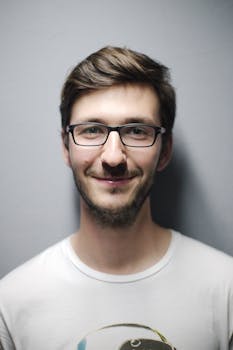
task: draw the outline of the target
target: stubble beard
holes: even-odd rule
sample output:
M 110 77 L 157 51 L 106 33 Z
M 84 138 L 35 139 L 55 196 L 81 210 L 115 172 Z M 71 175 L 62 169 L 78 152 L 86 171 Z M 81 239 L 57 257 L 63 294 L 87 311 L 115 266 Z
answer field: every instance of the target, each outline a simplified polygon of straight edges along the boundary
M 90 214 L 95 222 L 99 225 L 103 227 L 116 228 L 125 228 L 131 226 L 135 222 L 137 215 L 151 191 L 153 185 L 154 173 L 152 172 L 145 183 L 139 187 L 135 191 L 134 197 L 130 202 L 125 205 L 115 208 L 107 208 L 99 205 L 95 203 L 90 197 L 82 184 L 82 182 L 77 174 L 76 175 L 73 169 L 73 175 L 74 179 L 77 189 L 88 209 Z

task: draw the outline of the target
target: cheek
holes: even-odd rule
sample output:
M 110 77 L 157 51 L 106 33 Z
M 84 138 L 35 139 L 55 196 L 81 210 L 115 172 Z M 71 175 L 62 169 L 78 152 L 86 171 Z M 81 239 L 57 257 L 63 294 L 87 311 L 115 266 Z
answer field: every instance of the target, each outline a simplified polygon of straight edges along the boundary
M 144 172 L 153 171 L 154 171 L 158 163 L 160 154 L 160 150 L 158 148 L 156 149 L 150 148 L 149 150 L 147 149 L 143 149 L 133 155 L 132 153 L 132 158 L 135 164 L 141 168 Z
M 81 151 L 78 147 L 76 148 L 71 148 L 70 151 L 70 157 L 71 167 L 74 169 L 84 169 L 90 167 L 96 160 L 98 158 L 96 152 L 93 150 L 82 148 Z

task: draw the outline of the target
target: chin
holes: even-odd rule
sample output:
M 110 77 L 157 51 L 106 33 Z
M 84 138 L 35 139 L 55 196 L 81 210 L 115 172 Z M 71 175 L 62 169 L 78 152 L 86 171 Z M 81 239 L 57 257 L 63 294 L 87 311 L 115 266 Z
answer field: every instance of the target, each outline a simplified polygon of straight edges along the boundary
M 84 200 L 86 204 L 87 208 L 91 209 L 94 208 L 100 211 L 112 213 L 112 215 L 123 212 L 128 210 L 129 208 L 134 207 L 134 200 L 128 201 L 130 200 L 125 201 L 120 199 L 116 199 L 116 201 L 114 198 L 110 200 L 95 201 L 93 200 L 89 197 L 88 200 Z
M 110 203 L 109 201 L 98 203 L 91 201 L 90 198 L 83 198 L 87 209 L 94 220 L 99 225 L 104 227 L 119 228 L 123 228 L 131 226 L 135 221 L 137 216 L 145 201 L 148 196 L 144 196 L 140 201 L 136 200 L 139 198 L 134 198 L 130 201 L 124 204 L 118 200 L 118 205 L 112 201 Z
M 97 201 L 91 200 L 90 196 L 89 199 L 89 201 L 87 201 L 92 203 L 92 206 L 95 206 L 103 210 L 119 211 L 123 210 L 126 208 L 130 207 L 134 203 L 134 199 L 131 199 L 119 198 L 114 197 L 109 199 L 108 197 L 106 200 L 103 197 L 101 201 Z
M 98 191 L 92 192 L 83 186 L 79 178 L 74 176 L 77 188 L 81 196 L 86 209 L 90 214 L 93 218 L 99 225 L 113 227 L 126 227 L 131 225 L 135 222 L 137 215 L 142 207 L 145 201 L 148 197 L 152 186 L 152 180 L 150 177 L 147 182 L 135 188 L 131 191 L 122 193 L 102 193 Z

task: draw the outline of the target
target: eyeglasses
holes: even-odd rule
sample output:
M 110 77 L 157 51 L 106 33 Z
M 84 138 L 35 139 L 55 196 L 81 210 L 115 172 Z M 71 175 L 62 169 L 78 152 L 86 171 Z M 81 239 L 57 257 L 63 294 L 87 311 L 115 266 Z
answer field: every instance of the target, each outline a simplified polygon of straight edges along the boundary
M 148 147 L 152 146 L 155 142 L 159 134 L 164 134 L 167 130 L 163 127 L 161 127 L 139 123 L 132 123 L 114 127 L 109 126 L 99 123 L 95 123 L 87 122 L 67 126 L 66 132 L 72 134 L 73 140 L 76 145 L 85 146 L 97 146 L 104 145 L 106 142 L 111 131 L 115 131 L 119 134 L 121 141 L 125 146 L 134 147 Z

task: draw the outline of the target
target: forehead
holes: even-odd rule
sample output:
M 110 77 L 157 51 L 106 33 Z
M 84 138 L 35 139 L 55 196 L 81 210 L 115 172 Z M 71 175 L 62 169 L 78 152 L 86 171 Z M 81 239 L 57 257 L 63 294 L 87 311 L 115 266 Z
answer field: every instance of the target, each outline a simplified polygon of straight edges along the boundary
M 157 95 L 153 88 L 147 85 L 137 84 L 129 84 L 127 85 L 117 85 L 88 93 L 78 98 L 74 104 L 71 113 L 71 123 L 87 121 L 97 121 L 112 124 L 121 124 L 132 121 L 152 123 L 159 123 L 159 100 Z

